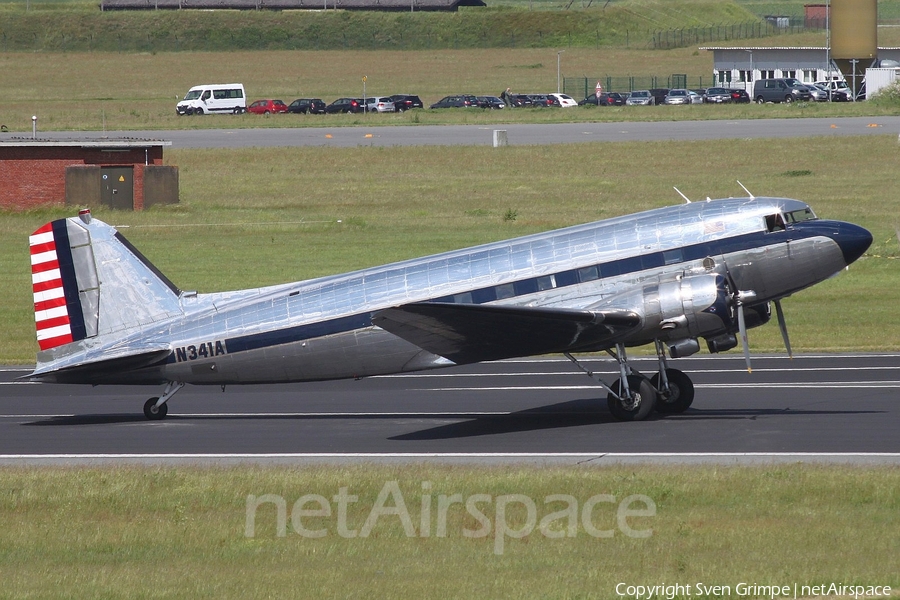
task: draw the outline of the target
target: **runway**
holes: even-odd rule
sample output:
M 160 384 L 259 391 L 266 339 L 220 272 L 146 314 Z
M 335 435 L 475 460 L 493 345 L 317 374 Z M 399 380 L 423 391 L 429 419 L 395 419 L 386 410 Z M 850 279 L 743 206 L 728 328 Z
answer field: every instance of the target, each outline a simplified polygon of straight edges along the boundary
M 223 129 L 201 129 L 98 132 L 40 132 L 40 138 L 48 140 L 113 139 L 129 138 L 171 141 L 173 149 L 209 148 L 288 147 L 362 147 L 492 145 L 494 130 L 506 130 L 509 145 L 534 145 L 597 142 L 656 141 L 681 141 L 723 139 L 743 139 L 861 135 L 898 135 L 900 131 L 900 116 L 773 119 L 582 123 L 390 126 L 379 124 L 379 115 L 372 115 L 372 124 L 346 127 L 328 126 L 327 115 L 315 120 L 317 127 L 286 128 L 229 129 L 229 116 L 186 117 L 186 119 L 207 119 Z
M 654 416 L 645 422 L 625 423 L 613 420 L 606 409 L 605 392 L 563 357 L 505 361 L 426 372 L 353 380 L 293 384 L 217 387 L 187 386 L 170 401 L 169 417 L 161 422 L 146 421 L 140 409 L 145 399 L 160 392 L 156 387 L 98 387 L 25 383 L 15 379 L 30 370 L 10 368 L 0 371 L 0 464 L 191 463 L 274 463 L 386 461 L 541 462 L 573 464 L 588 462 L 701 462 L 736 463 L 783 461 L 900 464 L 900 354 L 842 354 L 836 355 L 754 356 L 752 373 L 747 373 L 741 355 L 700 356 L 670 362 L 690 375 L 697 389 L 693 407 L 682 415 Z M 586 362 L 609 381 L 616 379 L 614 361 L 596 358 Z M 638 357 L 631 364 L 650 375 L 656 367 L 656 358 Z

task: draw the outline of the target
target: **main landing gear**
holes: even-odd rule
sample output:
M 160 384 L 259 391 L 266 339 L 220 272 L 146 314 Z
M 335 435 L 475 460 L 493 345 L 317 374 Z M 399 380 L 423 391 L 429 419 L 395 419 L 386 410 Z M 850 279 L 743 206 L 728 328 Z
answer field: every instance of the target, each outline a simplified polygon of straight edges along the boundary
M 164 389 L 162 396 L 149 398 L 144 405 L 143 409 L 145 416 L 148 420 L 161 420 L 165 418 L 167 414 L 167 401 L 178 391 L 185 385 L 183 382 L 169 381 Z
M 621 377 L 610 386 L 582 365 L 570 353 L 565 353 L 566 357 L 608 392 L 607 403 L 610 413 L 617 419 L 623 421 L 638 421 L 646 419 L 654 409 L 663 414 L 674 414 L 686 411 L 694 400 L 694 385 L 685 373 L 676 369 L 668 368 L 663 344 L 657 340 L 655 344 L 659 363 L 659 371 L 650 379 L 629 366 L 624 345 L 616 344 L 616 350 L 606 350 L 618 363 Z

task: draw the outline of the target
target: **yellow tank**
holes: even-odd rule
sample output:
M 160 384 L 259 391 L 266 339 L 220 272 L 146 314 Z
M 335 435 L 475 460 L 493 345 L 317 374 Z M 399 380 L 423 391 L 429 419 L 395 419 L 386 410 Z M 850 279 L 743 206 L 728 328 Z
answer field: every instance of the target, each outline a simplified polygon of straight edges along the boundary
M 877 58 L 877 0 L 831 0 L 830 6 L 831 14 L 830 20 L 831 34 L 831 56 L 835 59 L 856 59 L 861 60 Z

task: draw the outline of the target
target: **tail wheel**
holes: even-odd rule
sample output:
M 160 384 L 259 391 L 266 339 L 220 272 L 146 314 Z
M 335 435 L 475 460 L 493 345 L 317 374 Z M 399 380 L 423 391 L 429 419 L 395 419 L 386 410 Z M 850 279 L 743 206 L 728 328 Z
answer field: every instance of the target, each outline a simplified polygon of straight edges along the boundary
M 610 413 L 619 421 L 638 421 L 646 419 L 653 410 L 656 401 L 657 393 L 647 378 L 636 375 L 629 375 L 627 379 L 630 394 L 630 398 L 624 395 L 624 387 L 620 379 L 611 386 L 618 396 L 609 393 L 607 400 Z
M 160 398 L 157 397 L 152 397 L 145 402 L 143 409 L 145 416 L 148 420 L 161 420 L 165 418 L 167 414 L 167 402 L 157 407 L 156 404 Z
M 660 377 L 658 373 L 651 378 L 651 385 L 660 391 L 655 407 L 658 412 L 666 414 L 675 414 L 684 412 L 690 407 L 694 398 L 694 387 L 690 378 L 684 373 L 676 369 L 666 369 L 666 378 L 668 382 L 668 389 L 660 389 Z

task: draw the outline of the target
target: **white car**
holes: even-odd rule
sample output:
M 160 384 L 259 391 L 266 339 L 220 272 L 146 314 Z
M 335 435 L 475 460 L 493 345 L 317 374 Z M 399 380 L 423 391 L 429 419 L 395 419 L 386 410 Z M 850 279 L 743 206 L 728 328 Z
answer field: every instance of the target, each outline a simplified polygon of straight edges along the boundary
M 366 112 L 377 112 L 381 113 L 386 112 L 395 112 L 395 107 L 394 103 L 390 97 L 371 97 L 366 99 Z
M 559 93 L 552 93 L 547 96 L 551 96 L 557 100 L 562 108 L 571 107 L 578 107 L 578 102 L 571 97 L 565 94 Z
M 696 92 L 692 90 L 688 90 L 689 95 L 691 104 L 704 104 L 703 96 Z

